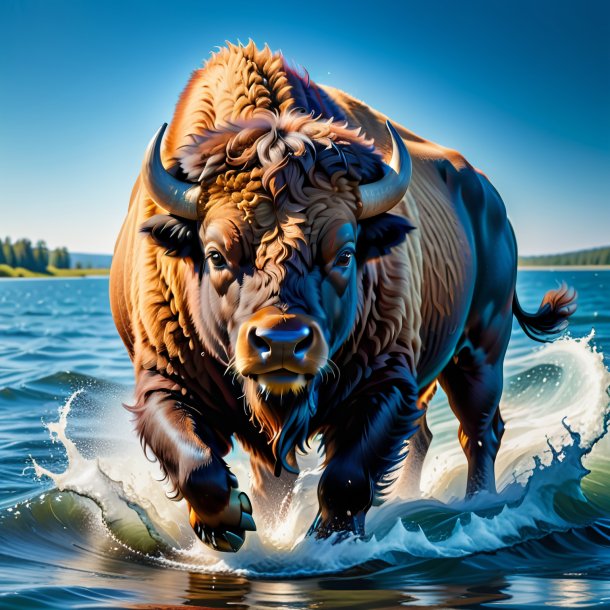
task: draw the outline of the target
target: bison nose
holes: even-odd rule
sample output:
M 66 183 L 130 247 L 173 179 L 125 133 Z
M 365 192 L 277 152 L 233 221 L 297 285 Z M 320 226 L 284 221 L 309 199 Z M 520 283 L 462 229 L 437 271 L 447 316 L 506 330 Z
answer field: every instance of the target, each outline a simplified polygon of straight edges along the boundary
M 290 324 L 286 322 L 279 327 L 277 326 L 269 328 L 259 327 L 253 327 L 249 330 L 248 337 L 248 341 L 250 345 L 263 360 L 267 360 L 271 355 L 278 356 L 286 355 L 300 360 L 304 358 L 313 343 L 313 331 L 311 327 L 299 322 Z
M 322 331 L 316 320 L 307 315 L 287 313 L 274 307 L 268 307 L 258 311 L 249 319 L 243 322 L 238 332 L 235 350 L 235 368 L 243 377 L 255 377 L 259 379 L 271 376 L 283 376 L 290 375 L 308 378 L 315 376 L 326 364 L 328 356 L 328 346 Z M 268 386 L 274 385 L 269 382 Z

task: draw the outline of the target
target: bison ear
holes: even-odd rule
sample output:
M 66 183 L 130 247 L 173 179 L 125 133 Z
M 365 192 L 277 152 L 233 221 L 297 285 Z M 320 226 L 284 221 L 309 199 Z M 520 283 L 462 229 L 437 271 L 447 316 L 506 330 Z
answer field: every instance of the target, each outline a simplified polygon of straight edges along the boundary
M 407 234 L 415 228 L 411 222 L 403 217 L 388 213 L 385 213 L 363 220 L 358 223 L 357 258 L 359 263 L 388 254 L 393 247 L 398 245 L 404 241 Z
M 200 250 L 197 231 L 197 222 L 172 215 L 159 214 L 152 217 L 145 222 L 141 227 L 140 231 L 146 234 L 160 246 L 166 249 L 165 254 L 172 256 L 196 258 Z

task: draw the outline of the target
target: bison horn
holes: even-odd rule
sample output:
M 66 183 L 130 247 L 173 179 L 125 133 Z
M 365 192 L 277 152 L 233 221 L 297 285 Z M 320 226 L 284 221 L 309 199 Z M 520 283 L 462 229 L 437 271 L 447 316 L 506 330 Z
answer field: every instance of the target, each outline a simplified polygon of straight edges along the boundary
M 393 148 L 392 157 L 389 165 L 385 165 L 385 175 L 376 182 L 364 185 L 359 187 L 361 207 L 359 219 L 369 218 L 388 211 L 396 205 L 406 194 L 412 176 L 412 162 L 408 151 L 401 137 L 390 122 L 386 120 L 386 125 L 391 137 Z
M 174 215 L 191 220 L 197 220 L 198 201 L 201 193 L 200 185 L 184 182 L 177 179 L 164 169 L 161 159 L 161 143 L 167 126 L 165 122 L 157 132 L 149 144 L 144 157 L 141 174 L 145 186 L 150 196 L 158 205 Z

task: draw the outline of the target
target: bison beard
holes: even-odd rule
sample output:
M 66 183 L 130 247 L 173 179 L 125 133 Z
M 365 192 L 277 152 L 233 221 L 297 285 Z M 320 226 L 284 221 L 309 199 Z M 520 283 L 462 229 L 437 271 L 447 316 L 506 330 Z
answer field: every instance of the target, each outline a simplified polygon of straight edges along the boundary
M 275 475 L 279 476 L 282 468 L 291 473 L 298 474 L 298 470 L 288 462 L 288 454 L 295 449 L 305 452 L 309 435 L 309 425 L 311 418 L 315 413 L 318 400 L 318 377 L 310 382 L 300 392 L 288 392 L 281 395 L 268 394 L 252 379 L 244 380 L 245 399 L 250 410 L 253 422 L 259 425 L 262 432 L 269 436 L 273 455 L 276 461 L 275 466 Z

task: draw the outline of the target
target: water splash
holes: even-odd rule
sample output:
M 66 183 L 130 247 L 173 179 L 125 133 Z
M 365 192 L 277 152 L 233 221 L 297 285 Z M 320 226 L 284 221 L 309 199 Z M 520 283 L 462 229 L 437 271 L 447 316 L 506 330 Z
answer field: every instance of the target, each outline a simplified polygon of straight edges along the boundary
M 481 496 L 469 501 L 461 500 L 465 483 L 465 461 L 455 437 L 456 424 L 442 395 L 432 403 L 430 425 L 436 437 L 424 467 L 422 497 L 409 499 L 397 489 L 393 497 L 382 506 L 371 509 L 367 521 L 367 540 L 348 539 L 340 544 L 303 537 L 315 514 L 316 486 L 319 475 L 316 455 L 303 460 L 294 501 L 282 523 L 258 522 L 259 529 L 236 555 L 221 555 L 207 549 L 196 538 L 188 526 L 185 502 L 171 502 L 166 496 L 158 467 L 145 460 L 134 435 L 125 438 L 118 453 L 86 459 L 67 433 L 70 412 L 82 391 L 73 393 L 60 411 L 58 421 L 47 425 L 52 438 L 65 447 L 68 463 L 66 470 L 57 474 L 33 462 L 38 477 L 50 477 L 59 491 L 70 492 L 95 503 L 99 518 L 91 522 L 98 538 L 112 538 L 124 552 L 148 562 L 175 569 L 211 573 L 227 572 L 251 576 L 297 576 L 339 572 L 362 565 L 406 565 L 428 559 L 469 556 L 503 549 L 592 523 L 604 515 L 599 497 L 594 505 L 583 492 L 583 480 L 610 456 L 610 450 L 604 436 L 608 420 L 610 376 L 600 355 L 591 345 L 592 334 L 584 339 L 565 339 L 507 363 L 508 374 L 501 408 L 508 426 L 497 462 L 499 496 Z M 248 458 L 236 450 L 229 460 L 243 486 L 248 479 Z M 120 411 L 113 413 L 113 425 L 129 429 L 128 415 Z
M 159 471 L 155 471 L 147 461 L 143 464 L 131 446 L 121 456 L 85 458 L 67 434 L 68 416 L 76 399 L 85 392 L 82 388 L 71 394 L 64 405 L 60 407 L 58 421 L 45 424 L 54 443 L 62 443 L 69 463 L 64 472 L 54 473 L 32 460 L 36 476 L 50 478 L 60 492 L 68 491 L 93 501 L 99 508 L 109 535 L 117 535 L 117 540 L 121 541 L 121 534 L 141 534 L 142 525 L 146 531 L 160 546 L 169 548 L 183 540 L 180 529 L 180 522 L 176 523 L 173 511 L 167 514 L 167 499 L 159 482 Z

